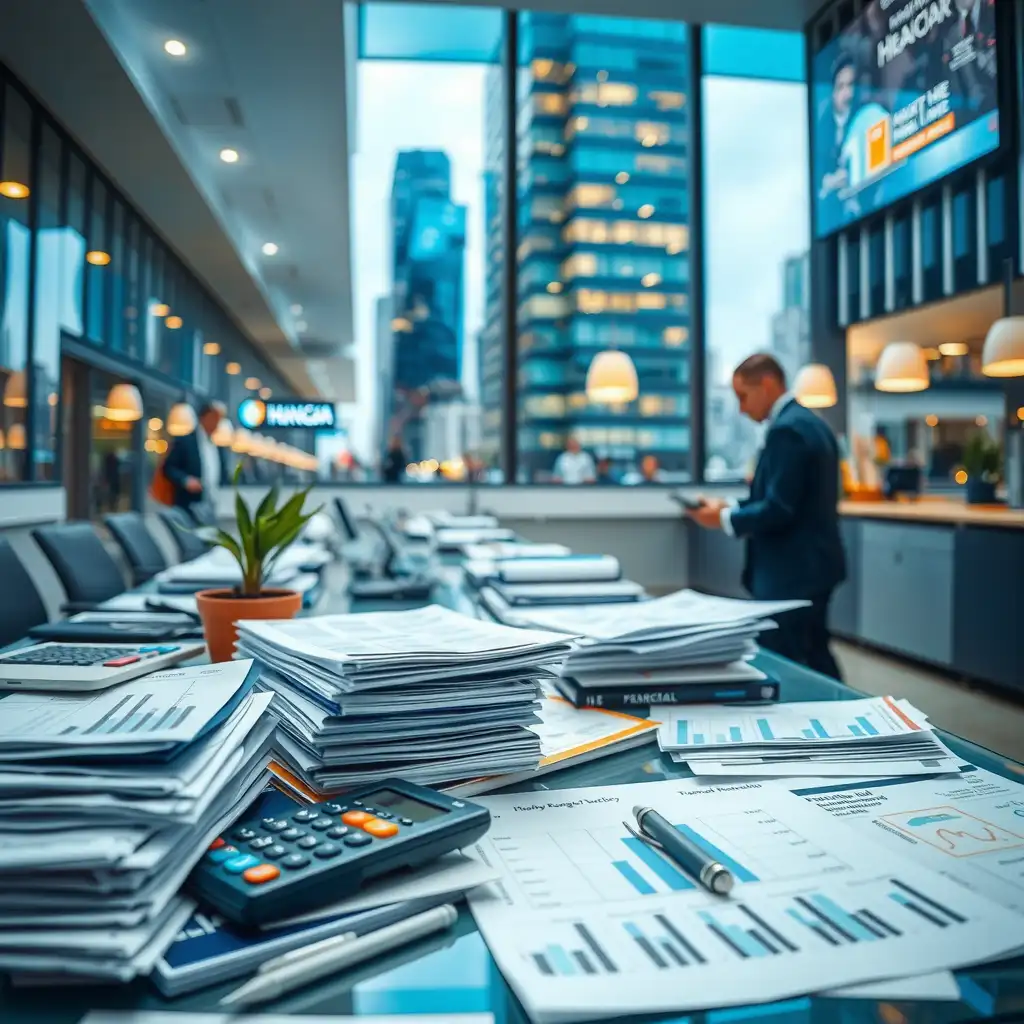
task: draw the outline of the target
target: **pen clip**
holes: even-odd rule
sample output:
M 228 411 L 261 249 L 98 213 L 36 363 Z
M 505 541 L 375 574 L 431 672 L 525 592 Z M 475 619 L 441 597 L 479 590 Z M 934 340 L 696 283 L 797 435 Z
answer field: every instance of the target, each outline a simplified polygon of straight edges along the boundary
M 638 831 L 628 822 L 623 820 L 622 824 L 635 838 L 656 849 L 664 851 L 664 846 L 657 840 L 651 837 L 642 831 Z

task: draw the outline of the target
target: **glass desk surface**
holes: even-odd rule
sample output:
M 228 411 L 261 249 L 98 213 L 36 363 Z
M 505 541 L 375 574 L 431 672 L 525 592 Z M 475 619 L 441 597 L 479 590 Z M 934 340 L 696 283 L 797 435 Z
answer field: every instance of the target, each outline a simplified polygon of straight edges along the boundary
M 300 1015 L 352 1015 L 491 1012 L 497 1024 L 528 1024 L 528 1019 L 491 958 L 465 906 L 456 924 L 445 934 L 428 939 L 266 1004 L 255 1013 Z M 740 1021 L 779 1024 L 939 1024 L 985 1020 L 1024 1021 L 1024 957 L 1020 958 L 957 972 L 960 1000 L 899 1002 L 809 996 L 768 1004 L 629 1020 L 677 1021 L 692 1024 L 729 1024 Z M 6 978 L 0 991 L 0 1024 L 74 1024 L 92 1009 L 218 1013 L 218 1000 L 241 983 L 244 977 L 173 999 L 163 998 L 144 978 L 126 985 L 14 987 Z M 596 786 L 689 777 L 691 773 L 649 745 L 540 777 L 534 782 L 508 788 L 505 792 Z M 756 662 L 780 680 L 782 701 L 854 699 L 862 693 L 766 652 Z M 940 731 L 943 741 L 967 762 L 1024 783 L 1024 767 L 958 737 Z M 470 614 L 479 614 L 471 594 L 461 585 L 461 573 L 454 565 L 443 566 L 434 600 Z M 343 594 L 343 574 L 334 566 L 325 575 L 324 596 L 308 614 L 350 610 Z M 353 612 L 417 607 L 415 603 L 360 603 Z

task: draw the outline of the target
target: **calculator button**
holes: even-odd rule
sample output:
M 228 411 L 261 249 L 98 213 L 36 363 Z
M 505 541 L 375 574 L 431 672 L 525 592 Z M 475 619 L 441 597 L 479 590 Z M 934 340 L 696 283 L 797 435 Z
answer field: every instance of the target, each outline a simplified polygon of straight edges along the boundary
M 363 805 L 362 810 L 372 816 L 376 816 L 377 812 L 375 808 L 368 806 Z
M 321 859 L 331 859 L 341 854 L 344 851 L 342 847 L 332 843 L 326 843 L 319 846 L 314 852 L 314 856 Z
M 388 820 L 392 820 L 394 816 L 390 813 L 385 811 L 376 811 L 376 817 L 380 819 Z
M 289 827 L 279 833 L 280 839 L 286 841 L 293 841 L 301 838 L 307 834 L 299 829 L 293 827 Z
M 308 865 L 310 863 L 309 858 L 301 854 L 293 853 L 285 857 L 281 862 L 282 865 L 290 869 L 298 869 Z
M 325 832 L 328 839 L 338 839 L 342 838 L 349 833 L 349 829 L 345 826 L 336 826 Z
M 363 831 L 377 838 L 388 838 L 395 835 L 399 832 L 399 828 L 394 822 L 384 821 L 378 818 L 374 818 L 362 826 Z
M 415 823 L 411 819 L 405 818 L 400 818 L 399 823 L 403 826 L 411 826 Z
M 254 851 L 261 851 L 275 844 L 275 838 L 268 836 L 261 836 L 249 843 L 249 848 Z
M 320 817 L 310 822 L 310 827 L 317 831 L 325 831 L 329 829 L 334 825 L 334 821 L 330 818 L 324 817 Z
M 287 855 L 287 848 L 279 844 L 274 845 L 266 848 L 262 851 L 263 857 L 275 860 Z
M 225 845 L 207 854 L 207 860 L 212 863 L 219 864 L 229 860 L 236 856 L 238 852 L 237 848 Z
M 316 837 L 307 835 L 297 841 L 296 846 L 302 849 L 311 849 L 317 846 L 319 841 Z
M 344 811 L 344 806 L 334 802 L 330 802 L 323 805 L 323 810 L 330 814 L 340 814 Z
M 209 848 L 210 852 L 216 850 L 225 845 L 225 841 L 222 837 L 218 837 L 210 844 Z
M 224 863 L 225 870 L 233 874 L 240 874 L 249 868 L 254 867 L 260 863 L 260 859 L 254 855 L 246 853 L 247 854 L 241 854 Z
M 124 656 L 106 661 L 103 663 L 104 667 L 121 667 L 135 663 L 141 660 L 140 656 L 136 655 L 132 655 L 128 656 Z
M 355 832 L 344 837 L 343 841 L 347 846 L 355 847 L 364 846 L 369 844 L 373 841 L 370 836 L 360 832 Z
M 280 869 L 271 864 L 262 864 L 248 869 L 242 874 L 245 881 L 251 884 L 262 884 L 272 881 L 280 876 Z
M 368 821 L 373 820 L 373 815 L 363 810 L 355 810 L 344 813 L 340 819 L 347 825 L 359 827 L 363 826 Z
M 232 837 L 238 841 L 247 841 L 257 839 L 257 833 L 251 829 L 243 827 L 235 831 Z
M 353 799 L 352 804 L 357 807 L 362 807 L 363 805 L 361 800 L 354 800 Z
M 302 823 L 306 823 L 311 821 L 318 816 L 318 811 L 303 809 L 293 815 L 292 821 Z
M 280 819 L 264 819 L 263 822 L 264 828 L 268 831 L 274 833 L 280 833 L 290 828 L 288 822 Z

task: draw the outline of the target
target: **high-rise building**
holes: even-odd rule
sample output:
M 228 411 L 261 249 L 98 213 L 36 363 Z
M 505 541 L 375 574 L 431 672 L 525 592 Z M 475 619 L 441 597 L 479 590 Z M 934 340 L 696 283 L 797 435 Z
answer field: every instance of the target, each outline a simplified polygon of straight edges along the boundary
M 517 261 L 518 444 L 520 479 L 544 480 L 571 434 L 596 455 L 609 457 L 621 468 L 633 467 L 645 455 L 654 454 L 663 469 L 681 474 L 690 460 L 689 354 L 689 172 L 691 153 L 686 87 L 690 57 L 687 26 L 674 22 L 592 16 L 526 13 L 520 16 L 520 67 L 517 94 Z M 618 408 L 590 403 L 585 394 L 586 371 L 596 353 L 611 348 L 627 350 L 638 369 L 638 400 Z M 491 350 L 501 337 L 486 333 L 482 358 L 486 437 L 493 429 L 500 360 Z M 488 243 L 488 298 L 500 301 L 501 267 Z M 487 167 L 501 166 L 496 154 L 488 146 Z M 490 107 L 500 79 L 491 79 Z
M 463 279 L 466 236 L 466 208 L 451 201 L 451 169 L 448 155 L 442 151 L 412 150 L 398 152 L 392 189 L 391 208 L 393 247 L 392 274 L 393 287 L 392 304 L 393 354 L 392 362 L 393 414 L 403 423 L 402 430 L 412 458 L 421 458 L 422 433 L 419 412 L 410 412 L 410 398 L 439 382 L 460 382 L 464 323 Z
M 782 266 L 782 307 L 771 319 L 771 350 L 786 372 L 788 378 L 791 382 L 801 366 L 810 361 L 809 294 L 809 255 L 806 253 L 787 258 Z

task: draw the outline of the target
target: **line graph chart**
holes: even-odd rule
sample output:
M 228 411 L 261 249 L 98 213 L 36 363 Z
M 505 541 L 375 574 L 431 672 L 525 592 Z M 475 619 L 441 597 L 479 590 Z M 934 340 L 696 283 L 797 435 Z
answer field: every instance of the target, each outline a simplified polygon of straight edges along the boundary
M 1024 836 L 951 805 L 946 805 L 884 815 L 880 819 L 918 841 L 929 845 L 951 857 L 966 858 L 1024 846 Z

